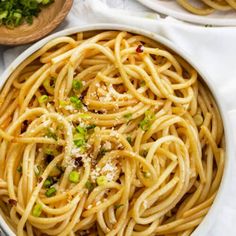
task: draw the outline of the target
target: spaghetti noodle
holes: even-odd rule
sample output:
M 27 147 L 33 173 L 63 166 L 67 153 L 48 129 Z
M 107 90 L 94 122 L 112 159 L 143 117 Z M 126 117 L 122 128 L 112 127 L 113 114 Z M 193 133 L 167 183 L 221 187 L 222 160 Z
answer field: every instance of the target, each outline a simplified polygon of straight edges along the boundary
M 235 10 L 236 8 L 236 1 L 234 0 L 198 0 L 195 2 L 199 3 L 202 3 L 202 7 L 199 7 L 194 5 L 189 1 L 191 0 L 177 0 L 177 3 L 190 12 L 199 15 L 208 15 L 212 13 L 217 10 L 218 11 L 224 11 Z
M 52 40 L 24 61 L 10 76 L 0 94 L 0 213 L 12 229 L 18 236 L 29 235 L 121 235 L 168 235 L 185 236 L 190 235 L 206 215 L 214 200 L 221 180 L 224 164 L 224 139 L 222 121 L 215 101 L 195 70 L 180 57 L 155 41 L 140 35 L 116 31 L 96 31 L 61 37 Z

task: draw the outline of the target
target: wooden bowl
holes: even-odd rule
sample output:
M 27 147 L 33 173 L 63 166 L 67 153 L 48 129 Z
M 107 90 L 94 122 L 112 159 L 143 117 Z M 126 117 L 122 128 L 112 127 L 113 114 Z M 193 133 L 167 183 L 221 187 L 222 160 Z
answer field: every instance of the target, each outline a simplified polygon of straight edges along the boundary
M 32 25 L 25 23 L 13 29 L 9 29 L 4 26 L 0 26 L 0 44 L 5 45 L 20 45 L 29 43 L 34 42 L 42 38 L 48 34 L 56 28 L 63 20 L 69 12 L 73 4 L 73 0 L 57 0 L 49 6 L 43 8 L 41 12 L 39 13 L 38 17 L 34 17 Z

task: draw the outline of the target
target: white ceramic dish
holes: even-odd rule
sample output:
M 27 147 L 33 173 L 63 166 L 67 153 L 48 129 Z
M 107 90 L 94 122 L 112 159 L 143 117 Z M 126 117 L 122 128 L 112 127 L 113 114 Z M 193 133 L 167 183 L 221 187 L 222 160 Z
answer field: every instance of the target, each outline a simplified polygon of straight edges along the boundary
M 187 11 L 180 6 L 176 3 L 176 0 L 136 0 L 138 1 L 144 5 L 162 14 L 171 16 L 181 20 L 193 23 L 205 25 L 226 26 L 236 26 L 236 12 L 235 10 L 224 12 L 217 11 L 209 15 L 205 16 L 201 16 L 195 15 Z M 197 1 L 195 0 L 190 0 L 193 1 Z
M 207 85 L 212 93 L 217 103 L 222 116 L 224 127 L 226 143 L 226 160 L 224 173 L 220 188 L 215 200 L 211 208 L 206 216 L 202 222 L 194 232 L 191 236 L 207 236 L 210 228 L 213 224 L 218 213 L 223 203 L 224 205 L 223 199 L 227 182 L 230 180 L 230 167 L 234 157 L 233 154 L 233 145 L 232 134 L 230 131 L 228 117 L 226 116 L 227 112 L 226 108 L 222 102 L 223 98 L 219 94 L 216 87 L 214 86 L 213 82 L 209 80 L 205 73 L 202 72 L 200 68 L 197 67 L 185 51 L 181 50 L 175 46 L 168 40 L 162 37 L 150 32 L 133 27 L 115 24 L 94 24 L 81 27 L 77 27 L 65 30 L 59 32 L 49 36 L 38 42 L 29 48 L 13 61 L 9 67 L 5 71 L 2 75 L 0 79 L 0 89 L 2 88 L 10 75 L 17 67 L 20 64 L 28 57 L 33 53 L 39 49 L 49 41 L 57 37 L 66 35 L 70 35 L 75 33 L 80 32 L 95 30 L 121 30 L 144 35 L 148 37 L 161 43 L 178 54 L 192 65 L 196 69 Z M 15 235 L 0 215 L 0 227 L 4 233 L 8 236 L 15 236 Z

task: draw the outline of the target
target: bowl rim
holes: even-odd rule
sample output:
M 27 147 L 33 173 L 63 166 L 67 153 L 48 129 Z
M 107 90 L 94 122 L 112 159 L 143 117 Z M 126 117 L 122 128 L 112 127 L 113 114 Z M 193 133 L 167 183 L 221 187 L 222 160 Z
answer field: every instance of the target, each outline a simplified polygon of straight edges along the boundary
M 55 29 L 62 23 L 64 18 L 68 15 L 73 4 L 73 0 L 65 0 L 63 5 L 61 9 L 59 14 L 57 14 L 55 18 L 51 21 L 51 23 L 44 27 L 39 31 L 35 31 L 33 34 L 33 36 L 32 38 L 32 33 L 29 32 L 29 34 L 22 37 L 12 38 L 4 38 L 0 36 L 0 45 L 22 45 L 34 42 L 44 37 L 54 30 Z M 37 17 L 40 17 L 40 13 L 39 16 Z
M 224 170 L 221 182 L 215 199 L 213 203 L 208 212 L 198 227 L 194 231 L 190 236 L 202 236 L 207 235 L 211 227 L 216 219 L 217 213 L 218 213 L 223 202 L 223 200 L 226 190 L 227 182 L 230 182 L 230 175 L 232 172 L 231 168 L 233 160 L 233 149 L 232 134 L 230 134 L 230 125 L 229 118 L 227 115 L 228 110 L 225 105 L 223 97 L 214 84 L 214 82 L 208 74 L 208 73 L 201 68 L 192 60 L 190 55 L 184 50 L 178 47 L 172 42 L 164 37 L 152 32 L 135 27 L 122 24 L 102 23 L 96 24 L 89 24 L 81 26 L 78 26 L 60 31 L 49 36 L 32 45 L 26 50 L 17 57 L 7 68 L 3 73 L 0 80 L 0 89 L 2 89 L 5 83 L 14 70 L 27 58 L 32 54 L 43 46 L 49 41 L 55 38 L 62 36 L 70 35 L 81 32 L 100 30 L 111 30 L 126 31 L 137 34 L 143 35 L 156 41 L 162 44 L 180 56 L 190 64 L 194 68 L 195 68 L 202 79 L 205 83 L 212 94 L 216 102 L 222 118 L 223 123 L 226 147 L 225 161 Z M 0 227 L 6 235 L 15 236 L 15 235 L 8 225 L 0 214 Z

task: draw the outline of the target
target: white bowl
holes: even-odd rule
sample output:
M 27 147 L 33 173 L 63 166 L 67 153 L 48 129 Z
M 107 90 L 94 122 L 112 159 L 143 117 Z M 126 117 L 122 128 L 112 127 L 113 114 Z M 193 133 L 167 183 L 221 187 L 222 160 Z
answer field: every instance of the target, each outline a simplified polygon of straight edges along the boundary
M 212 93 L 218 105 L 222 118 L 224 126 L 225 137 L 226 143 L 226 158 L 224 172 L 220 187 L 218 193 L 214 202 L 208 213 L 205 217 L 201 224 L 197 227 L 192 236 L 206 236 L 209 230 L 213 224 L 220 209 L 223 204 L 224 204 L 223 199 L 225 192 L 226 184 L 230 181 L 230 177 L 231 169 L 230 167 L 234 157 L 233 154 L 233 143 L 232 134 L 230 130 L 228 117 L 226 116 L 227 110 L 223 102 L 222 104 L 223 99 L 218 92 L 216 87 L 214 85 L 213 81 L 209 80 L 208 75 L 195 65 L 195 64 L 191 59 L 187 52 L 178 48 L 170 41 L 158 35 L 151 32 L 128 26 L 117 24 L 93 24 L 91 25 L 81 26 L 68 29 L 59 32 L 51 35 L 36 43 L 25 51 L 18 57 L 14 60 L 1 76 L 0 85 L 0 89 L 2 88 L 10 75 L 24 60 L 32 54 L 39 49 L 49 41 L 57 37 L 61 36 L 70 35 L 75 33 L 80 32 L 95 30 L 114 30 L 129 31 L 129 32 L 143 35 L 157 41 L 164 45 L 178 54 L 190 64 L 197 70 L 199 74 L 205 82 Z M 5 234 L 11 236 L 15 236 L 15 235 L 0 215 L 0 227 Z
M 176 1 L 177 0 L 138 0 L 139 2 L 148 7 L 156 11 L 165 15 L 171 16 L 181 20 L 193 23 L 205 25 L 226 26 L 236 26 L 236 12 L 235 10 L 227 11 L 228 12 L 222 11 L 217 11 L 209 15 L 205 16 L 201 16 L 193 14 L 189 12 L 180 6 Z

